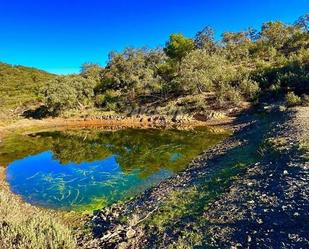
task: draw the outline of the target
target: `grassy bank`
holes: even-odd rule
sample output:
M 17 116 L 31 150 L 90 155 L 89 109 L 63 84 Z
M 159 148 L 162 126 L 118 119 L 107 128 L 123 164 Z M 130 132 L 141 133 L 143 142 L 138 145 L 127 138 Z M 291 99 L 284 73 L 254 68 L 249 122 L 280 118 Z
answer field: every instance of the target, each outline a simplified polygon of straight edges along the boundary
M 66 249 L 72 249 L 77 248 L 76 244 L 76 240 L 73 233 L 71 221 L 72 219 L 67 215 L 58 213 L 54 211 L 49 211 L 38 208 L 24 202 L 18 197 L 10 192 L 9 188 L 4 180 L 4 169 L 0 168 L 0 216 L 0 247 L 6 249 L 53 249 L 57 249 L 61 248 Z

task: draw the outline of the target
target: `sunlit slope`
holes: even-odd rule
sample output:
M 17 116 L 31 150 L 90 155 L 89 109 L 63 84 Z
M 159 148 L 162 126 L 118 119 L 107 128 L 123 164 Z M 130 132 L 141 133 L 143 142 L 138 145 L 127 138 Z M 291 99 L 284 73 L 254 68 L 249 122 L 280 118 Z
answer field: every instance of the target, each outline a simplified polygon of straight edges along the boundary
M 55 76 L 44 71 L 32 68 L 20 66 L 14 66 L 0 62 L 0 113 L 8 115 L 8 114 L 13 115 L 12 114 L 20 112 L 23 108 L 38 103 L 38 91 L 43 84 Z

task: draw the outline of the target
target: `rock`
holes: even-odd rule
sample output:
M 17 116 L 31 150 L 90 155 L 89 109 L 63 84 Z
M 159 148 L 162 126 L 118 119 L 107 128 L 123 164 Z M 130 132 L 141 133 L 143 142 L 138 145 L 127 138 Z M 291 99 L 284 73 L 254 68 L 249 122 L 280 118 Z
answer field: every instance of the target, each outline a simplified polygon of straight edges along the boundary
M 264 223 L 263 222 L 262 219 L 258 218 L 260 219 L 257 219 L 257 223 L 260 224 Z
M 124 249 L 128 248 L 128 246 L 126 242 L 122 242 L 116 247 L 119 249 Z
M 136 231 L 131 228 L 129 228 L 129 229 L 126 233 L 127 238 L 130 239 L 134 237 L 136 233 Z

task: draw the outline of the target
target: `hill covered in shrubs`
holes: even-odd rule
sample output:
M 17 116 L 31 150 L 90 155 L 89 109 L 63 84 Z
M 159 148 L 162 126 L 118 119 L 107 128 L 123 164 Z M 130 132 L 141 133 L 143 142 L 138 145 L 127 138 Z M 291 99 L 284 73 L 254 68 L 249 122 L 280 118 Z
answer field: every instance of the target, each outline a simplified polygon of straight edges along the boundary
M 48 81 L 54 78 L 56 76 L 37 69 L 27 67 L 19 66 L 14 66 L 4 63 L 0 63 L 0 114 L 2 113 L 3 116 L 12 115 L 19 113 L 22 109 L 26 109 L 30 106 L 35 105 L 39 102 L 39 98 L 38 93 Z
M 89 63 L 83 65 L 80 74 L 54 77 L 54 76 L 40 71 L 1 64 L 0 71 L 1 83 L 2 107 L 16 107 L 42 98 L 48 112 L 53 115 L 60 115 L 66 110 L 77 110 L 96 109 L 126 114 L 141 108 L 147 110 L 148 114 L 170 114 L 176 111 L 189 114 L 206 112 L 208 110 L 229 109 L 240 106 L 245 102 L 257 103 L 262 102 L 285 101 L 290 106 L 307 103 L 309 91 L 309 14 L 305 14 L 292 24 L 286 24 L 279 21 L 275 21 L 264 23 L 260 30 L 248 29 L 243 31 L 223 33 L 220 40 L 215 39 L 214 29 L 207 27 L 197 33 L 195 37 L 189 38 L 181 34 L 172 34 L 163 48 L 150 49 L 146 48 L 127 48 L 121 52 L 111 52 L 106 66 Z

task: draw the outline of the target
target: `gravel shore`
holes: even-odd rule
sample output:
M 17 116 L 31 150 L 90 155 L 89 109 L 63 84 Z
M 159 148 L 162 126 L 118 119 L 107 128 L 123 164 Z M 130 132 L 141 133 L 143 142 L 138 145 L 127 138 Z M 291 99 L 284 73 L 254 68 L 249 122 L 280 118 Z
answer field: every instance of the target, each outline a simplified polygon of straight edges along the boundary
M 235 132 L 233 136 L 225 140 L 193 161 L 186 170 L 148 190 L 143 194 L 125 203 L 117 204 L 99 211 L 89 218 L 88 226 L 92 233 L 79 239 L 80 245 L 89 248 L 309 248 L 309 242 L 309 214 L 308 157 L 305 155 L 309 138 L 309 107 L 302 107 L 284 112 L 273 110 L 268 113 L 254 114 L 245 114 L 235 121 L 233 128 Z M 214 189 L 210 191 L 212 185 Z

